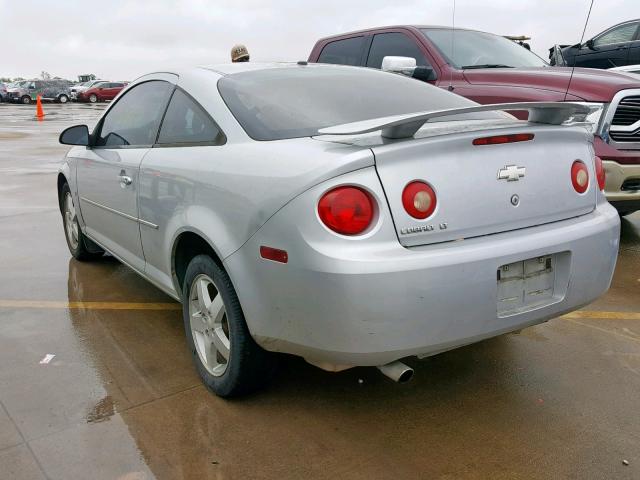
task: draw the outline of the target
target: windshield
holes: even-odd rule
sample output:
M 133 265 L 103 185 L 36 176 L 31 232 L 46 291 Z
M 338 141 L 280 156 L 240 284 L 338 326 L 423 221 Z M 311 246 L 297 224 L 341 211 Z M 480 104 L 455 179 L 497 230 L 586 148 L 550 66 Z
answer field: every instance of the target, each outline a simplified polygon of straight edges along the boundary
M 547 63 L 529 50 L 501 36 L 477 31 L 442 29 L 422 29 L 423 33 L 436 47 L 452 66 L 463 69 L 474 68 L 532 67 L 545 67 Z
M 317 135 L 320 128 L 393 115 L 477 105 L 474 102 L 423 82 L 396 74 L 382 72 L 378 70 L 338 66 L 317 66 L 309 65 L 304 67 L 276 68 L 243 72 L 226 76 L 219 80 L 218 89 L 227 105 L 249 136 L 256 140 L 273 140 Z M 464 119 L 496 118 L 495 114 L 464 115 Z M 461 114 L 454 119 L 462 119 Z

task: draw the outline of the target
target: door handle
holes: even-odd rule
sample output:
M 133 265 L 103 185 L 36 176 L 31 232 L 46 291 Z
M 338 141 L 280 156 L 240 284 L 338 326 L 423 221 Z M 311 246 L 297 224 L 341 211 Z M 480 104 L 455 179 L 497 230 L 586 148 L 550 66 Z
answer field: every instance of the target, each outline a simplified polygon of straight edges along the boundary
M 132 178 L 126 175 L 122 174 L 120 176 L 119 174 L 120 183 L 124 186 L 128 186 L 132 184 Z

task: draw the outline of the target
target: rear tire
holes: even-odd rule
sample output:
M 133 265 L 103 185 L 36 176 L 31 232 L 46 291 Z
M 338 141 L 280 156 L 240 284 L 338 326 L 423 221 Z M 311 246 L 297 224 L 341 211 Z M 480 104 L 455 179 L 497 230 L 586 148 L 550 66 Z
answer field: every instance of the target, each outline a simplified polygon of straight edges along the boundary
M 199 374 L 206 387 L 220 397 L 232 397 L 247 394 L 261 388 L 269 381 L 275 368 L 275 355 L 262 349 L 253 339 L 249 331 L 236 293 L 227 273 L 217 265 L 209 255 L 198 255 L 192 259 L 187 268 L 183 288 L 183 316 L 188 346 Z
M 67 183 L 62 186 L 61 193 L 61 208 L 66 241 L 70 252 L 74 258 L 80 261 L 89 261 L 97 259 L 103 256 L 104 251 L 84 235 L 81 229 L 78 221 L 75 207 L 70 189 Z
M 27 105 L 31 103 L 31 97 L 27 95 L 23 95 L 25 96 L 21 97 L 21 103 Z

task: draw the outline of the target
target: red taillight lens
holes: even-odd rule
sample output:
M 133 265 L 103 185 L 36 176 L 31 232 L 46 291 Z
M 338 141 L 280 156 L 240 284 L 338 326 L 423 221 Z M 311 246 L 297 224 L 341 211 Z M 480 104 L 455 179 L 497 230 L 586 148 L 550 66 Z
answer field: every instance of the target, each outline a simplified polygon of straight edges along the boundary
M 574 188 L 578 193 L 582 194 L 587 190 L 589 183 L 589 176 L 588 171 L 586 165 L 581 161 L 577 160 L 572 164 L 571 171 L 571 180 Z
M 596 176 L 599 188 L 603 192 L 605 188 L 606 179 L 606 175 L 601 158 L 597 156 L 594 157 L 595 164 L 595 168 Z
M 493 136 L 487 137 L 477 138 L 473 140 L 473 145 L 490 145 L 510 143 L 526 141 L 530 141 L 534 138 L 534 134 L 527 134 L 522 133 L 518 134 L 504 135 Z
M 435 210 L 437 203 L 436 195 L 432 187 L 426 183 L 421 181 L 412 181 L 404 189 L 402 195 L 402 202 L 404 207 L 408 214 L 417 219 L 425 219 L 432 215 Z
M 318 213 L 321 220 L 327 227 L 336 232 L 345 235 L 356 235 L 365 231 L 370 225 L 373 219 L 374 213 L 373 201 L 370 195 L 364 190 L 360 188 L 351 186 L 343 186 L 332 189 L 323 195 L 318 204 Z

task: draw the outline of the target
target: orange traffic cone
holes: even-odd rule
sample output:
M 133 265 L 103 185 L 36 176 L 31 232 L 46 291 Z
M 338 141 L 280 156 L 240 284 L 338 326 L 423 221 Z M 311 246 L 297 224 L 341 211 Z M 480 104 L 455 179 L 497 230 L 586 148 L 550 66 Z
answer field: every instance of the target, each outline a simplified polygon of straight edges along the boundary
M 42 120 L 44 119 L 45 114 L 42 107 L 41 98 L 40 94 L 38 94 L 36 100 L 36 115 L 37 119 L 41 121 Z

